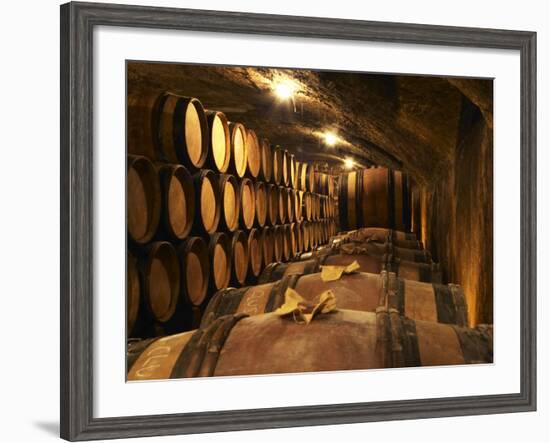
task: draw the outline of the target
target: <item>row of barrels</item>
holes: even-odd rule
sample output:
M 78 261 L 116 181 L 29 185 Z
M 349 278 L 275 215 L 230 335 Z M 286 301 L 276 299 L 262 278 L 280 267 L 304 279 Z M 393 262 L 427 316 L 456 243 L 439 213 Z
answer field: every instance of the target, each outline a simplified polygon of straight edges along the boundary
M 136 246 L 127 254 L 127 336 L 149 336 L 188 329 L 200 321 L 201 309 L 210 294 L 232 285 L 239 286 L 256 282 L 262 271 L 273 262 L 289 261 L 297 255 L 306 251 L 310 251 L 327 242 L 336 232 L 336 222 L 328 220 L 305 221 L 271 227 L 253 228 L 249 231 L 238 230 L 233 233 L 217 232 L 209 236 L 208 242 L 197 236 L 188 237 L 176 247 L 167 241 L 156 241 L 143 246 Z
M 388 228 L 400 231 L 409 231 L 411 226 L 410 191 L 408 176 L 403 172 L 381 167 L 373 167 L 344 173 L 339 176 L 339 212 L 341 229 L 346 231 L 364 227 L 375 227 Z
M 248 177 L 252 179 L 287 187 L 298 190 L 333 196 L 334 182 L 332 175 L 314 171 L 314 167 L 311 163 L 297 161 L 294 154 L 278 146 L 272 147 L 269 141 L 264 138 L 260 139 L 254 130 L 246 127 L 242 124 L 229 122 L 223 112 L 206 110 L 198 99 L 179 95 L 169 92 L 133 95 L 128 97 L 128 153 L 135 155 L 141 155 L 153 160 L 174 164 L 181 164 L 193 171 L 209 169 L 221 174 L 231 174 L 238 178 Z
M 330 279 L 323 278 L 322 271 L 295 268 L 293 272 L 267 276 L 265 269 L 258 285 L 238 288 L 223 288 L 212 297 L 196 330 L 154 339 L 128 343 L 128 380 L 137 380 L 230 375 L 242 375 L 443 365 L 489 363 L 493 361 L 493 330 L 491 325 L 480 325 L 475 328 L 467 328 L 468 309 L 463 291 L 459 285 L 424 282 L 402 277 L 385 268 L 377 272 L 366 272 L 362 269 Z M 362 230 L 333 237 L 330 246 L 337 250 L 345 245 L 375 247 L 379 253 L 386 248 L 409 258 L 410 251 L 403 251 L 415 240 L 408 234 L 379 229 L 375 231 Z M 335 307 L 316 315 L 306 327 L 292 315 L 284 315 L 277 310 L 287 302 L 285 295 L 288 289 L 294 289 L 303 299 L 303 303 L 313 307 L 328 290 L 335 296 Z M 388 244 L 388 239 L 403 243 Z M 362 254 L 352 254 L 355 261 Z M 424 261 L 430 260 L 426 252 Z
M 143 244 L 152 240 L 160 229 L 163 238 L 182 240 L 191 233 L 210 234 L 219 231 L 234 232 L 239 229 L 249 230 L 256 227 L 297 222 L 304 220 L 315 221 L 336 217 L 336 198 L 253 180 L 245 177 L 239 179 L 229 174 L 216 174 L 212 170 L 202 169 L 191 175 L 185 166 L 175 164 L 153 163 L 145 157 L 129 155 L 127 177 L 128 232 L 131 239 L 138 244 Z

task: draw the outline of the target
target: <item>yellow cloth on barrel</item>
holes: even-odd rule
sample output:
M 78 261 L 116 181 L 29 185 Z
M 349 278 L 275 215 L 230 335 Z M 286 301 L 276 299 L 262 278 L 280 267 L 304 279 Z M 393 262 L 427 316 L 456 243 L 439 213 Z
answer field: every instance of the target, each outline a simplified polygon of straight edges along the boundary
M 355 271 L 361 267 L 356 260 L 349 265 L 345 266 L 330 266 L 332 265 L 321 266 L 321 278 L 323 282 L 334 281 L 340 279 L 343 274 L 349 274 Z
M 308 324 L 313 320 L 315 316 L 321 313 L 328 313 L 336 309 L 336 298 L 332 290 L 327 290 L 320 295 L 317 303 L 305 300 L 298 292 L 291 288 L 286 288 L 284 304 L 274 311 L 275 314 L 282 317 L 291 315 L 296 323 L 304 324 Z

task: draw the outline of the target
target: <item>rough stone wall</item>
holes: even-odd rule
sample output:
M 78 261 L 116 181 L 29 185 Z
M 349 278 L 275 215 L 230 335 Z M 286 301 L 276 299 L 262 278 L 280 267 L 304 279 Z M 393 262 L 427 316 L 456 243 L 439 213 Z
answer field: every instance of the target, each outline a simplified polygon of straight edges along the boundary
M 469 310 L 469 322 L 472 326 L 476 324 L 493 322 L 493 139 L 492 130 L 478 108 L 465 101 L 461 118 L 462 127 L 457 142 L 457 146 L 447 175 L 435 183 L 423 186 L 422 229 L 423 240 L 434 256 L 436 260 L 441 262 L 446 280 L 452 282 L 458 282 L 463 286 L 467 299 Z

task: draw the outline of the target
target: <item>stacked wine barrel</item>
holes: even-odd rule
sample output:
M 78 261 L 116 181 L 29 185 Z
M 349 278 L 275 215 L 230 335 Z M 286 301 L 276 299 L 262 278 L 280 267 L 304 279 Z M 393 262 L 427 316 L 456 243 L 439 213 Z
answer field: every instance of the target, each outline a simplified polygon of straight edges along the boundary
M 432 259 L 413 234 L 381 228 L 364 228 L 333 236 L 327 246 L 318 249 L 307 257 L 299 257 L 289 265 L 281 264 L 264 270 L 259 284 L 247 287 L 222 289 L 210 300 L 197 330 L 168 336 L 155 340 L 145 340 L 130 343 L 128 347 L 128 380 L 138 380 L 229 375 L 269 374 L 278 373 L 484 363 L 493 362 L 492 325 L 467 326 L 467 307 L 462 287 L 452 284 L 443 285 L 440 281 L 424 281 L 409 270 L 403 276 L 400 269 L 391 269 L 384 266 L 384 255 L 398 255 L 400 263 L 425 264 Z M 283 305 L 289 287 L 297 292 L 305 302 L 317 303 L 329 289 L 335 296 L 335 309 L 317 314 L 309 324 L 297 321 L 294 315 L 280 315 L 274 312 Z M 361 267 L 329 279 L 323 277 L 323 266 L 347 266 L 357 260 Z
M 402 172 L 382 167 L 369 168 L 356 170 L 344 173 L 339 175 L 338 192 L 339 196 L 338 201 L 340 225 L 342 230 L 350 230 L 362 227 L 380 227 L 393 229 L 401 231 L 407 231 L 411 229 L 410 189 L 408 175 Z
M 167 92 L 129 96 L 128 102 L 127 219 L 128 241 L 127 274 L 127 337 L 152 337 L 189 330 L 199 326 L 206 304 L 217 291 L 256 283 L 263 270 L 273 262 L 290 261 L 298 255 L 326 244 L 337 231 L 337 214 L 333 176 L 316 171 L 314 165 L 298 161 L 293 153 L 279 146 L 274 146 L 254 130 L 238 122 L 230 122 L 222 112 L 206 110 L 198 99 Z

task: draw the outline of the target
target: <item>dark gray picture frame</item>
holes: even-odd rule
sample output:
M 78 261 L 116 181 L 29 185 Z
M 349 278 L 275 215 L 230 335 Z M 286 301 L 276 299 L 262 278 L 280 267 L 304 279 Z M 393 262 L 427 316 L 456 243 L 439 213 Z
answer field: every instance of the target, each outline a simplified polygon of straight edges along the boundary
M 61 437 L 68 440 L 82 440 L 304 426 L 465 415 L 532 411 L 536 409 L 536 33 L 488 29 L 481 29 L 289 16 L 83 3 L 70 3 L 61 6 L 61 286 Z M 521 287 L 521 393 L 511 394 L 295 407 L 105 418 L 93 418 L 93 170 L 93 101 L 92 80 L 93 28 L 100 25 L 109 26 L 207 31 L 299 37 L 356 40 L 518 50 L 521 58 Z

